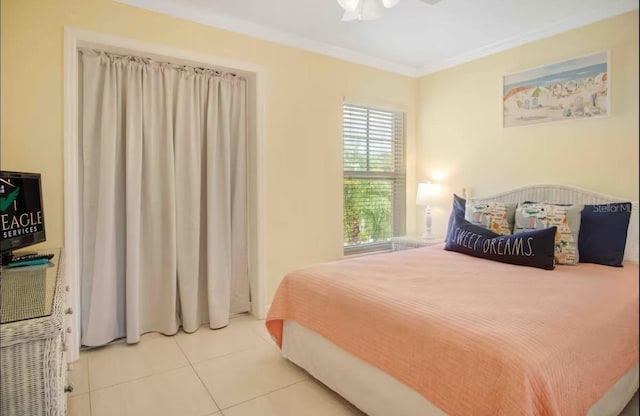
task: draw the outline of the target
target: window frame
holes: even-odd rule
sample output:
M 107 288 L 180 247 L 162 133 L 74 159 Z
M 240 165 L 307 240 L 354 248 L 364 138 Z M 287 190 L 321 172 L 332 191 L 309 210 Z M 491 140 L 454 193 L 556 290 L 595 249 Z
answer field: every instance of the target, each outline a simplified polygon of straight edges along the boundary
M 395 109 L 391 109 L 353 103 L 345 101 L 342 107 L 342 137 L 343 159 L 343 207 L 342 211 L 343 229 L 343 252 L 345 256 L 364 254 L 392 250 L 392 243 L 391 238 L 405 234 L 406 220 L 406 112 Z M 391 236 L 387 240 L 349 245 L 345 244 L 344 229 L 344 217 L 345 213 L 344 198 L 344 182 L 351 179 L 376 180 L 392 180 L 391 223 Z M 345 170 L 345 128 L 347 124 L 346 113 L 349 108 L 367 111 L 367 127 L 369 123 L 370 111 L 390 114 L 392 118 L 392 153 L 393 171 L 355 170 Z M 367 128 L 367 136 L 364 140 L 372 139 Z M 369 157 L 369 150 L 367 150 L 367 160 Z

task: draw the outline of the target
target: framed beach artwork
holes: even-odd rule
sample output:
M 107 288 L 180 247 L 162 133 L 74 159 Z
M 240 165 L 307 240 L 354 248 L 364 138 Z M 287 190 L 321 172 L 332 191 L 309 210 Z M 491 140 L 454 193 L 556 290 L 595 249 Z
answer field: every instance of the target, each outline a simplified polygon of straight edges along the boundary
M 530 69 L 503 76 L 503 127 L 510 127 L 566 120 L 590 118 L 608 116 L 610 111 L 609 70 L 609 51 L 603 51 Z

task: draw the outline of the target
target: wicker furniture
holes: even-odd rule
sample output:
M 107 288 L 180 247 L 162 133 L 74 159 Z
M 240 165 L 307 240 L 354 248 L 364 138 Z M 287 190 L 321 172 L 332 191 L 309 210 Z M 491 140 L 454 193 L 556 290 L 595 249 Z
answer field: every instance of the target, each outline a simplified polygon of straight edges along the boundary
M 2 295 L 2 309 L 0 333 L 1 368 L 0 377 L 0 413 L 4 416 L 62 416 L 66 414 L 66 361 L 64 356 L 65 346 L 65 313 L 70 312 L 65 310 L 66 287 L 64 281 L 62 250 L 50 250 L 56 254 L 49 265 L 33 266 L 11 269 L 3 267 L 0 288 Z

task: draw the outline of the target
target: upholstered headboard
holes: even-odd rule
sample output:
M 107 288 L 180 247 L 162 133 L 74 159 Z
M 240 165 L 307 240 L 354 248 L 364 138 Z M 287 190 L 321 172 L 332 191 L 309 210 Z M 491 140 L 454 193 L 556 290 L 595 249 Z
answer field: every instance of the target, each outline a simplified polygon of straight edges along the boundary
M 463 189 L 465 197 L 483 201 L 516 202 L 533 201 L 563 204 L 604 204 L 614 202 L 629 202 L 628 199 L 615 197 L 571 186 L 563 185 L 535 185 L 533 186 L 523 187 L 493 195 L 479 197 L 467 195 Z M 624 259 L 630 261 L 638 262 L 640 257 L 639 226 L 639 207 L 638 200 L 632 203 L 632 209 L 628 232 Z

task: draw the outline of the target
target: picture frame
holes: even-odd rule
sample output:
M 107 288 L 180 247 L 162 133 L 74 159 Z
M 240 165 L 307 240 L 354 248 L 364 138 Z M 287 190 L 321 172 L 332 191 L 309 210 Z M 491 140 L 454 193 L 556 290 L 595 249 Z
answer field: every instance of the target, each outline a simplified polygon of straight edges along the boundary
M 605 50 L 512 73 L 503 76 L 503 128 L 570 120 L 596 118 L 610 116 L 610 51 Z

